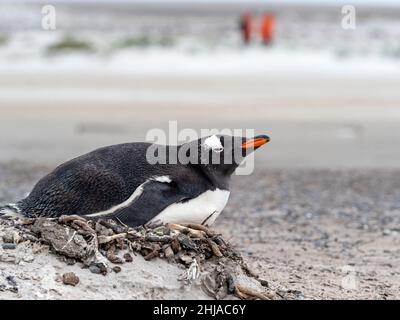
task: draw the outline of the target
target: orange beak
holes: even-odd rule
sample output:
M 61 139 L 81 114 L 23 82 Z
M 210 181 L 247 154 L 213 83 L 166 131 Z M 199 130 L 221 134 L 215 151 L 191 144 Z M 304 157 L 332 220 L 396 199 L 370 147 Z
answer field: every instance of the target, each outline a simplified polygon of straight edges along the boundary
M 270 140 L 271 139 L 267 136 L 263 135 L 264 136 L 258 136 L 251 139 L 247 140 L 241 144 L 241 148 L 244 149 L 255 149 L 269 142 Z

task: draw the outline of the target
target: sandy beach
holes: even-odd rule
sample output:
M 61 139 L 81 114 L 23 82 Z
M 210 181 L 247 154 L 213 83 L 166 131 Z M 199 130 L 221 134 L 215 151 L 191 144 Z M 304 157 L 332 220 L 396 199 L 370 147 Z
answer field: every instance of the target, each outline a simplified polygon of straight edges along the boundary
M 247 75 L 231 77 L 171 76 L 138 76 L 115 74 L 50 74 L 1 75 L 0 80 L 0 148 L 0 161 L 25 160 L 54 165 L 101 146 L 129 141 L 143 141 L 148 131 L 155 128 L 168 129 L 168 121 L 177 121 L 178 129 L 191 128 L 198 131 L 202 128 L 254 129 L 257 134 L 269 134 L 272 140 L 267 149 L 257 155 L 256 165 L 265 168 L 299 167 L 326 168 L 398 168 L 400 130 L 399 91 L 400 78 L 393 77 L 364 78 L 360 76 L 344 77 L 295 75 L 291 76 L 274 75 L 262 76 Z
M 269 288 L 289 299 L 399 299 L 400 282 L 399 251 L 400 238 L 399 221 L 400 172 L 396 170 L 338 170 L 286 169 L 257 169 L 253 176 L 235 177 L 232 186 L 232 194 L 227 207 L 213 226 L 241 252 L 251 269 L 268 281 Z M 0 282 L 7 286 L 6 277 L 13 276 L 20 291 L 6 290 L 0 293 L 2 298 L 45 299 L 79 299 L 83 297 L 91 299 L 173 299 L 208 298 L 198 286 L 185 289 L 177 279 L 186 271 L 163 261 L 146 262 L 140 257 L 135 257 L 134 264 L 123 265 L 120 273 L 105 276 L 93 274 L 78 265 L 68 266 L 52 255 L 42 253 L 34 255 L 29 247 L 20 244 L 16 250 L 1 250 L 2 257 L 6 253 L 19 257 L 22 263 L 0 261 Z M 33 166 L 26 162 L 0 164 L 0 202 L 20 199 L 31 188 L 38 178 L 50 169 L 44 166 Z M 62 273 L 73 271 L 80 277 L 80 283 L 77 287 L 64 286 L 60 280 Z M 3 226 L 0 233 L 6 232 Z

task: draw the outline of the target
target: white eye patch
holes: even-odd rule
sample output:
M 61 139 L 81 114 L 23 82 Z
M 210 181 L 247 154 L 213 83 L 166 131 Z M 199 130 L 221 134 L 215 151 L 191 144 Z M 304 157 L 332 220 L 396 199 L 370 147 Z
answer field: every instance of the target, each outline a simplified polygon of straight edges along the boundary
M 204 140 L 204 145 L 206 149 L 211 149 L 215 152 L 222 152 L 224 149 L 219 138 L 215 135 L 209 137 Z

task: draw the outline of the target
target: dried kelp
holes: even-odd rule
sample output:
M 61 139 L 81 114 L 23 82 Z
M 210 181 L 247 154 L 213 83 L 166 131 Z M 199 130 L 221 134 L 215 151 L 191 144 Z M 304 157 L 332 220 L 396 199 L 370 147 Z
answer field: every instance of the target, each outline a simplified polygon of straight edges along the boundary
M 43 218 L 17 220 L 19 228 L 25 230 L 20 234 L 28 240 L 37 239 L 50 247 L 52 251 L 65 257 L 65 261 L 81 261 L 91 272 L 105 275 L 112 270 L 117 273 L 121 271 L 121 264 L 132 262 L 132 254 L 140 254 L 148 261 L 157 258 L 163 258 L 169 262 L 184 265 L 187 269 L 187 274 L 183 280 L 189 283 L 199 278 L 204 292 L 216 299 L 222 299 L 230 293 L 242 299 L 272 299 L 273 295 L 265 284 L 249 271 L 239 253 L 223 239 L 221 235 L 203 225 L 189 224 L 169 224 L 153 223 L 143 226 L 132 228 L 113 220 L 87 220 L 82 217 L 74 215 L 67 215 L 57 219 Z M 207 270 L 201 269 L 207 264 Z M 118 265 L 112 267 L 110 263 Z

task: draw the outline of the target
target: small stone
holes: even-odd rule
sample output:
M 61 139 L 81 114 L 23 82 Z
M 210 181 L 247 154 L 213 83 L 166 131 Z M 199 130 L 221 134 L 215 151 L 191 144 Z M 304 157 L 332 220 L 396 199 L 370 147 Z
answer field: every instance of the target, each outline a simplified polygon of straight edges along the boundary
M 100 268 L 100 272 L 102 275 L 106 275 L 108 273 L 107 266 L 103 263 L 98 263 L 98 267 Z
M 15 277 L 10 275 L 11 276 L 7 276 L 6 279 L 9 284 L 14 287 L 17 287 L 17 283 L 15 279 Z
M 175 254 L 181 251 L 180 243 L 179 242 L 175 237 L 171 243 L 171 247 L 173 251 Z
M 259 283 L 263 286 L 265 287 L 269 287 L 269 284 L 267 280 L 260 278 L 258 278 Z
M 32 248 L 32 252 L 35 254 L 42 253 L 47 253 L 49 250 L 49 246 L 47 245 L 43 245 L 38 243 L 34 243 Z
M 18 232 L 14 231 L 13 234 L 13 242 L 16 244 L 20 243 L 22 239 L 21 238 Z
M 62 279 L 63 283 L 66 285 L 76 286 L 79 282 L 79 278 L 72 272 L 67 273 L 63 274 Z
M 108 273 L 107 266 L 103 263 L 99 262 L 101 263 L 92 263 L 89 267 L 89 269 L 92 273 L 106 275 Z
M 12 231 L 10 231 L 3 235 L 2 238 L 4 243 L 10 243 L 19 244 L 17 243 L 21 242 L 21 238 L 18 232 L 14 230 Z
M 188 265 L 192 263 L 193 259 L 189 255 L 183 254 L 179 257 L 182 262 Z
M 114 272 L 117 273 L 121 272 L 121 267 L 117 266 L 114 266 L 113 269 Z
M 3 249 L 6 250 L 14 250 L 16 248 L 16 244 L 12 243 L 3 243 L 2 246 Z
M 34 259 L 34 257 L 30 255 L 22 257 L 22 260 L 29 263 L 33 261 Z
M 9 232 L 5 233 L 2 237 L 3 242 L 6 243 L 14 243 L 14 237 L 12 232 Z
M 166 248 L 165 246 L 164 252 L 165 256 L 169 261 L 173 259 L 174 255 L 174 253 L 170 245 L 169 244 Z
M 66 258 L 66 261 L 65 261 L 67 265 L 74 265 L 76 262 L 76 260 L 72 258 Z
M 101 273 L 101 269 L 96 265 L 93 264 L 89 266 L 89 270 L 93 273 L 95 274 L 99 274 Z
M 132 262 L 133 260 L 132 256 L 128 253 L 125 253 L 124 256 L 123 256 L 126 262 Z
M 121 258 L 112 253 L 107 252 L 106 256 L 110 262 L 111 262 L 115 264 L 123 264 L 124 262 L 125 261 Z
M 16 256 L 11 254 L 5 254 L 7 253 L 0 255 L 0 261 L 5 262 L 17 264 L 19 264 L 20 260 Z

